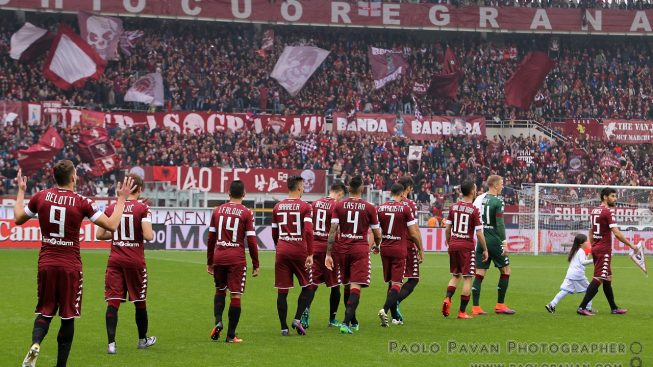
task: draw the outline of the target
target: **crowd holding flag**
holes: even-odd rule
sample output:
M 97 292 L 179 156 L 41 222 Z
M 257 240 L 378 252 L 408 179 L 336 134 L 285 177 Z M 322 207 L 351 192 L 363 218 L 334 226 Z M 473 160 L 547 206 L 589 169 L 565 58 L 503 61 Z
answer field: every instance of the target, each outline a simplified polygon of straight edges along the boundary
M 441 72 L 433 76 L 428 92 L 431 95 L 438 98 L 444 98 L 444 97 L 456 100 L 458 94 L 459 80 L 461 77 L 461 72 L 453 50 L 448 46 L 445 53 Z
M 53 33 L 27 22 L 17 32 L 12 35 L 10 45 L 10 57 L 15 60 L 26 61 L 31 61 L 46 53 L 51 44 L 54 37 Z
M 401 51 L 398 51 L 373 47 L 369 47 L 368 52 L 368 57 L 373 76 L 375 89 L 379 89 L 386 85 L 389 82 L 400 79 L 401 75 L 405 73 L 408 68 L 408 64 L 405 60 Z
M 49 127 L 37 143 L 31 146 L 28 149 L 18 150 L 18 162 L 24 174 L 28 176 L 35 173 L 54 158 L 64 147 L 64 142 L 54 127 Z
M 542 52 L 530 52 L 524 59 L 511 77 L 505 84 L 505 96 L 507 105 L 518 107 L 524 110 L 528 110 L 533 101 L 535 96 L 542 85 L 546 76 L 553 67 L 554 61 L 548 57 L 548 55 Z
M 322 63 L 329 54 L 329 51 L 321 49 L 316 47 L 302 46 L 295 47 L 291 46 L 286 46 L 279 58 L 270 76 L 277 80 L 281 86 L 283 86 L 291 96 L 296 96 L 301 90 L 308 80 Z
M 164 106 L 164 94 L 163 79 L 160 73 L 157 72 L 148 74 L 138 79 L 125 94 L 124 100 L 127 101 L 144 103 L 155 106 Z

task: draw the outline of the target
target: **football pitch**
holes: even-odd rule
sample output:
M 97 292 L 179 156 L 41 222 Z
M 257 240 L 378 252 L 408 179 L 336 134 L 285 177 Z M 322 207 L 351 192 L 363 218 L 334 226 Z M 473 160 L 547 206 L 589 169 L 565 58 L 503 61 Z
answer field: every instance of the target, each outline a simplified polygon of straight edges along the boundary
M 340 335 L 337 329 L 327 327 L 329 289 L 320 286 L 311 310 L 311 325 L 306 336 L 281 337 L 276 310 L 276 292 L 273 287 L 274 253 L 261 252 L 261 275 L 254 279 L 248 273 L 247 286 L 242 303 L 243 310 L 237 333 L 245 342 L 237 345 L 224 343 L 211 341 L 208 334 L 213 326 L 213 280 L 206 272 L 206 252 L 146 251 L 149 276 L 148 302 L 150 335 L 158 336 L 158 344 L 146 350 L 136 350 L 137 339 L 133 305 L 124 303 L 120 309 L 117 336 L 118 355 L 106 355 L 104 275 L 108 251 L 82 251 L 84 264 L 84 292 L 82 318 L 76 321 L 75 339 L 68 366 L 207 366 L 230 365 L 279 366 L 356 366 L 361 365 L 412 366 L 653 366 L 653 297 L 651 281 L 624 256 L 615 256 L 613 263 L 615 297 L 618 304 L 630 312 L 625 315 L 611 315 L 602 290 L 596 295 L 594 307 L 599 311 L 597 316 L 584 318 L 574 314 L 581 295 L 567 296 L 558 306 L 556 315 L 547 313 L 544 306 L 557 292 L 567 269 L 566 256 L 511 256 L 512 271 L 506 303 L 518 313 L 512 316 L 491 314 L 470 320 L 444 319 L 439 311 L 449 277 L 447 254 L 426 254 L 421 280 L 415 291 L 401 306 L 406 321 L 404 326 L 380 327 L 377 313 L 385 300 L 386 286 L 383 282 L 379 256 L 373 256 L 372 286 L 363 290 L 357 314 L 362 329 L 353 335 Z M 0 366 L 19 366 L 30 344 L 36 298 L 37 250 L 1 250 L 0 254 L 1 340 Z M 60 322 L 56 318 L 44 342 L 37 365 L 50 367 L 56 364 L 56 335 Z M 491 312 L 496 301 L 497 269 L 490 269 L 483 283 L 481 305 Z M 289 324 L 295 310 L 298 291 L 295 287 L 289 295 Z M 452 311 L 458 310 L 460 286 L 452 303 Z M 344 309 L 341 304 L 338 319 L 343 319 Z

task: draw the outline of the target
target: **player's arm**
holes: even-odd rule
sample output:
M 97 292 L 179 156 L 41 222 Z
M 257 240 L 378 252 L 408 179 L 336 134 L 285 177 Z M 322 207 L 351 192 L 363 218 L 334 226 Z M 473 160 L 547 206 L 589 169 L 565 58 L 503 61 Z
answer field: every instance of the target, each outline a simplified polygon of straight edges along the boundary
M 146 205 L 144 215 L 141 219 L 141 226 L 143 238 L 146 241 L 151 241 L 154 239 L 154 235 L 152 225 L 152 216 L 151 211 L 149 205 Z
M 332 254 L 333 247 L 335 243 L 336 237 L 339 230 L 339 220 L 338 213 L 335 207 L 332 213 L 331 225 L 327 240 L 327 251 L 325 259 L 325 265 L 327 269 L 332 270 L 334 269 L 334 264 L 333 259 L 331 254 Z
M 418 252 L 418 257 L 420 262 L 420 264 L 422 260 L 423 262 L 424 254 L 422 243 L 421 233 L 419 229 L 419 225 L 416 223 L 413 224 L 408 226 L 408 229 L 409 235 L 415 247 L 417 248 Z
M 446 242 L 447 246 L 449 246 L 451 235 L 453 219 L 453 213 L 452 206 L 449 210 L 449 213 L 447 218 L 445 221 L 445 234 Z
M 276 205 L 272 213 L 272 221 L 271 225 L 272 229 L 272 235 L 273 243 L 276 249 L 277 245 L 279 236 L 279 229 L 278 224 L 276 221 Z
M 125 203 L 129 195 L 135 188 L 133 183 L 133 179 L 129 177 L 125 177 L 122 184 L 118 183 L 118 198 L 112 214 L 109 218 L 103 212 L 94 222 L 95 224 L 109 231 L 113 232 L 118 228 L 124 209 Z
M 311 206 L 306 205 L 306 209 L 304 213 L 303 227 L 304 231 L 303 236 L 306 241 L 307 249 L 307 253 L 308 255 L 306 261 L 306 267 L 309 268 L 313 265 L 313 244 L 314 238 L 313 231 L 312 208 Z
M 249 251 L 250 257 L 252 261 L 253 270 L 252 271 L 252 276 L 254 277 L 258 276 L 260 266 L 258 252 L 258 246 L 256 233 L 254 227 L 254 222 L 253 215 L 250 210 L 250 215 L 246 224 L 246 234 L 247 244 Z
M 97 227 L 96 230 L 96 239 L 99 240 L 111 240 L 113 236 L 113 232 L 105 230 L 105 229 L 101 227 Z
M 631 248 L 637 254 L 639 250 L 638 247 L 633 244 L 626 238 L 620 230 L 615 224 L 614 226 L 610 225 L 612 233 L 614 234 L 617 239 Z
M 215 224 L 215 209 L 211 216 L 210 224 L 207 242 L 207 272 L 213 276 L 213 259 L 215 247 L 217 240 L 217 234 Z
M 502 243 L 502 253 L 505 254 L 506 252 L 506 246 L 507 242 L 506 237 L 504 217 L 503 208 L 503 202 L 501 205 L 496 207 L 495 217 L 496 225 L 496 230 L 499 237 Z
M 30 200 L 31 210 L 28 206 L 29 215 L 26 211 L 24 205 L 24 198 L 27 186 L 27 178 L 22 176 L 22 170 L 19 168 L 16 180 L 18 188 L 17 197 L 14 206 L 14 220 L 17 225 L 22 225 L 30 219 L 36 216 L 36 210 L 35 205 L 36 201 L 34 199 Z M 34 200 L 34 203 L 31 201 Z
M 594 242 L 593 233 L 593 228 L 591 227 L 588 232 L 588 236 L 587 237 L 590 244 L 592 244 Z
M 382 241 L 382 233 L 379 222 L 377 209 L 371 204 L 368 208 L 368 218 L 373 235 L 374 239 L 374 245 L 371 247 L 372 251 L 378 252 Z

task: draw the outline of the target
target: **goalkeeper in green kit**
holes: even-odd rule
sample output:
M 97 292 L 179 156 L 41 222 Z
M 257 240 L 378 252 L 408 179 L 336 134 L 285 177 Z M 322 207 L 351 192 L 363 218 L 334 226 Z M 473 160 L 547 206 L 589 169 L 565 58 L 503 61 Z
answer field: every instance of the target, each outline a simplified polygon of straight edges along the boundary
M 495 313 L 510 315 L 517 313 L 505 305 L 505 297 L 509 282 L 510 271 L 509 260 L 505 250 L 506 242 L 505 227 L 503 215 L 504 207 L 504 201 L 499 197 L 503 188 L 503 177 L 496 175 L 490 175 L 487 180 L 488 190 L 487 194 L 479 196 L 473 205 L 479 209 L 484 228 L 484 235 L 486 240 L 489 257 L 487 261 L 482 261 L 482 250 L 478 244 L 476 248 L 476 259 L 478 263 L 476 266 L 476 274 L 472 286 L 472 294 L 473 302 L 472 313 L 475 315 L 484 315 L 488 314 L 480 307 L 480 295 L 482 282 L 484 278 L 486 270 L 489 269 L 491 262 L 500 272 L 500 277 L 498 285 L 498 296 L 497 303 L 495 307 Z

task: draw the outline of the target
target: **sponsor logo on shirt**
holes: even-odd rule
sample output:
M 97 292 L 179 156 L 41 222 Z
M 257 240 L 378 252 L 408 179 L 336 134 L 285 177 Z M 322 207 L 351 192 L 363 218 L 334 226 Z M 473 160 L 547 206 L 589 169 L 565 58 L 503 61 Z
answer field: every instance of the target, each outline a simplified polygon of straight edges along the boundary
M 43 238 L 42 241 L 44 243 L 60 246 L 74 246 L 74 242 L 72 241 L 65 241 L 60 239 L 50 238 Z
M 140 247 L 140 243 L 132 242 L 118 241 L 114 241 L 113 244 L 114 246 L 123 247 Z

